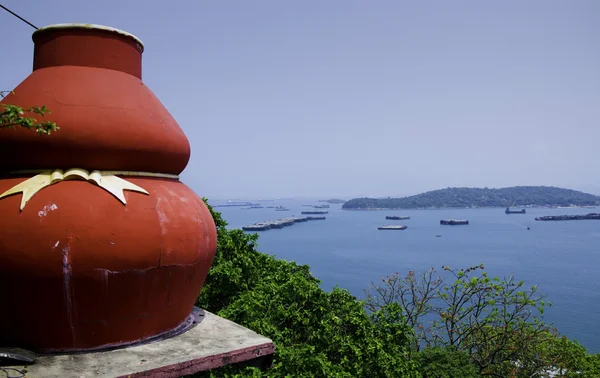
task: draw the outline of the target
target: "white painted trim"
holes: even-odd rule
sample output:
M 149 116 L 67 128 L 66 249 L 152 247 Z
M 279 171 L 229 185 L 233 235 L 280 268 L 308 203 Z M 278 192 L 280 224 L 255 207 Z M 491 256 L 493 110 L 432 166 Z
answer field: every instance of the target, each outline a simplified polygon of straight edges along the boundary
M 136 41 L 140 45 L 142 53 L 144 49 L 144 44 L 139 38 L 132 34 L 118 29 L 106 26 L 94 24 L 74 23 L 64 23 L 62 24 L 55 24 L 42 27 L 36 30 L 33 35 L 49 30 L 58 29 L 88 29 L 102 30 L 122 35 L 132 39 Z
M 110 175 L 117 175 L 139 177 L 148 177 L 163 178 L 179 180 L 179 176 L 174 174 L 158 173 L 149 172 L 129 171 L 98 171 L 103 174 Z M 52 169 L 31 169 L 29 170 L 17 170 L 8 172 L 8 174 L 13 175 L 22 175 L 37 174 L 42 173 L 48 171 L 52 171 Z

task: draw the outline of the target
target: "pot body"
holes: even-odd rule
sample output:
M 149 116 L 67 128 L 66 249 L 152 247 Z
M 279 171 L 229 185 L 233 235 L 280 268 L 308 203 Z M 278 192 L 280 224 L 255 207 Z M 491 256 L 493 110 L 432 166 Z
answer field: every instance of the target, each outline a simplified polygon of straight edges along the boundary
M 56 122 L 60 130 L 45 137 L 24 129 L 0 131 L 0 194 L 30 178 L 23 170 L 66 170 L 72 168 L 102 171 L 120 171 L 116 175 L 144 189 L 147 193 L 124 190 L 125 204 L 98 183 L 82 180 L 62 180 L 42 189 L 20 210 L 22 194 L 18 193 L 0 199 L 0 284 L 2 288 L 0 320 L 0 346 L 22 347 L 38 352 L 83 350 L 122 345 L 146 339 L 174 329 L 187 319 L 204 282 L 216 251 L 216 228 L 210 213 L 202 199 L 176 178 L 190 158 L 190 147 L 186 136 L 168 111 L 141 80 L 142 42 L 129 34 L 110 28 L 84 24 L 39 28 L 32 37 L 35 43 L 33 72 L 1 102 L 27 108 L 45 105 L 51 112 L 46 119 Z
M 216 248 L 215 225 L 205 203 L 185 185 L 175 180 L 140 178 L 126 178 L 131 182 L 147 190 L 149 195 L 125 191 L 126 207 L 104 189 L 85 181 L 63 181 L 43 189 L 32 198 L 23 211 L 19 211 L 20 194 L 0 200 L 0 284 L 3 288 L 2 303 L 5 310 L 0 313 L 0 344 L 18 346 L 37 351 L 76 350 L 118 345 L 134 342 L 175 328 L 189 315 L 212 262 Z M 0 179 L 0 193 L 25 179 Z
M 180 174 L 187 164 L 190 156 L 189 142 L 177 123 L 148 87 L 137 77 L 127 73 L 105 68 L 74 66 L 53 66 L 35 70 L 1 102 L 26 108 L 44 105 L 52 112 L 44 118 L 56 122 L 60 130 L 45 138 L 26 129 L 2 130 L 0 137 L 0 171 L 20 169 L 59 169 L 80 168 L 88 170 L 109 170 L 155 172 Z

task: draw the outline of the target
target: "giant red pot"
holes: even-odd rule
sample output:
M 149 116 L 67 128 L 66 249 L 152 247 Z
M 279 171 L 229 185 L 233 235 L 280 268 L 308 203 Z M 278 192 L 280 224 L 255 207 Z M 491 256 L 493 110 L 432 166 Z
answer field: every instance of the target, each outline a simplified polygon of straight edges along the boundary
M 127 344 L 170 332 L 187 319 L 208 272 L 216 250 L 216 231 L 214 222 L 204 202 L 177 178 L 191 156 L 187 138 L 167 110 L 141 80 L 142 43 L 134 36 L 116 29 L 86 24 L 64 24 L 39 29 L 32 35 L 35 44 L 33 72 L 1 102 L 28 108 L 34 105 L 46 105 L 52 112 L 47 118 L 58 123 L 60 130 L 47 137 L 23 129 L 0 131 L 0 283 L 2 288 L 0 320 L 0 346 L 17 346 L 41 352 L 81 350 Z

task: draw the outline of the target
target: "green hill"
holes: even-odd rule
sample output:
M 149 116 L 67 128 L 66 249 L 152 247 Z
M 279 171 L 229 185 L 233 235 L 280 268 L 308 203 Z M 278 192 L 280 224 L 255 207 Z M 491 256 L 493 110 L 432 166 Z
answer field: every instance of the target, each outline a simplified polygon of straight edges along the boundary
M 600 197 L 578 191 L 554 187 L 538 186 L 518 186 L 497 189 L 479 188 L 450 188 L 431 191 L 416 195 L 400 198 L 354 198 L 344 203 L 342 209 L 398 209 L 421 208 L 454 208 L 477 207 L 505 207 L 514 203 L 514 206 L 567 206 L 571 205 L 580 206 L 591 206 L 600 205 Z

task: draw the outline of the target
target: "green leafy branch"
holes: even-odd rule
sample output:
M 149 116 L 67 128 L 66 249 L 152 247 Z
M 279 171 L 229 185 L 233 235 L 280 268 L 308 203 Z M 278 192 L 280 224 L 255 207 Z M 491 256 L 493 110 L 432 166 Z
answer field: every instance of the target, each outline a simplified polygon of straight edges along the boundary
M 437 276 L 433 268 L 420 275 L 411 271 L 403 278 L 397 273 L 386 277 L 379 283 L 372 283 L 366 291 L 365 306 L 370 311 L 377 311 L 394 303 L 399 305 L 408 325 L 414 329 L 416 338 L 413 342 L 412 349 L 418 352 L 423 348 L 442 348 L 466 354 L 482 376 L 506 377 L 510 369 L 522 371 L 531 358 L 524 353 L 535 349 L 552 329 L 541 320 L 545 307 L 550 305 L 536 287 L 526 288 L 523 281 L 516 281 L 512 275 L 504 278 L 489 278 L 482 264 L 463 269 L 453 269 L 444 265 L 445 279 Z M 515 362 L 521 367 L 514 367 Z
M 20 128 L 25 128 L 29 130 L 34 130 L 41 135 L 48 135 L 60 129 L 55 122 L 45 120 L 40 122 L 34 117 L 37 116 L 43 117 L 51 112 L 44 106 L 33 106 L 26 110 L 18 106 L 5 104 L 0 104 L 0 130 L 9 128 L 13 129 Z M 26 113 L 30 113 L 34 116 L 26 116 Z
M 235 364 L 199 374 L 193 377 L 336 377 L 479 378 L 483 377 L 512 378 L 539 378 L 553 376 L 567 378 L 600 378 L 600 354 L 589 354 L 583 346 L 560 335 L 557 330 L 542 321 L 544 308 L 550 305 L 536 286 L 529 287 L 511 275 L 501 278 L 488 276 L 482 264 L 459 270 L 444 266 L 439 274 L 432 268 L 422 273 L 411 271 L 406 275 L 397 272 L 369 286 L 364 303 L 337 286 L 330 293 L 320 288 L 320 281 L 310 274 L 310 267 L 259 252 L 257 235 L 245 233 L 238 229 L 227 229 L 225 220 L 209 206 L 218 232 L 217 253 L 196 304 L 200 307 L 233 321 L 271 339 L 277 345 L 272 368 L 262 371 L 255 367 L 243 367 Z

